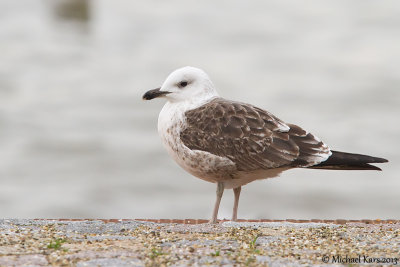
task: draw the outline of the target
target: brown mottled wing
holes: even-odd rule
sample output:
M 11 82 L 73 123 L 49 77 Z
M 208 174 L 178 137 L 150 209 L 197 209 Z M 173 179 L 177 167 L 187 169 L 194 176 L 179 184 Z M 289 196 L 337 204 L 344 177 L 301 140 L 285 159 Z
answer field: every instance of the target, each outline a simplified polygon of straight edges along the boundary
M 319 163 L 328 157 L 329 149 L 312 135 L 306 132 L 298 126 L 286 124 L 268 112 L 251 105 L 217 98 L 198 108 L 185 112 L 187 127 L 179 134 L 182 141 L 189 149 L 205 151 L 223 157 L 227 157 L 236 164 L 238 170 L 245 171 L 283 167 L 310 166 Z

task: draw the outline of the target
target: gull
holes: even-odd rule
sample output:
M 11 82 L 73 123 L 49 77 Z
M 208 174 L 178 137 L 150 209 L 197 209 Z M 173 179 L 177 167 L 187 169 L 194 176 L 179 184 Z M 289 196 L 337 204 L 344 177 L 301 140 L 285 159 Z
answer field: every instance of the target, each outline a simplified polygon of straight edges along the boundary
M 382 170 L 368 163 L 387 163 L 387 159 L 358 154 L 348 153 L 331 150 L 328 146 L 317 137 L 296 125 L 284 122 L 269 112 L 265 110 L 249 104 L 228 100 L 219 96 L 210 78 L 203 70 L 193 67 L 183 67 L 172 72 L 160 87 L 146 92 L 143 96 L 144 101 L 156 98 L 163 98 L 167 100 L 158 117 L 158 133 L 170 156 L 185 170 L 191 174 L 203 180 L 217 184 L 215 205 L 210 223 L 217 223 L 218 210 L 224 189 L 233 189 L 234 199 L 232 221 L 236 221 L 241 187 L 255 180 L 277 177 L 284 171 L 295 168 L 346 170 Z

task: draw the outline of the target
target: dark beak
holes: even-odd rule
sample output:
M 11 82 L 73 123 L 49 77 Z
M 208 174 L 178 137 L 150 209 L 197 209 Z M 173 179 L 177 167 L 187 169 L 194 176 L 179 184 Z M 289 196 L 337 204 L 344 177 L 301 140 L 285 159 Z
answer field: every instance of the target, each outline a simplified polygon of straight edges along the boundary
M 170 93 L 171 92 L 165 91 L 160 91 L 160 88 L 155 88 L 157 89 L 150 90 L 145 93 L 142 98 L 144 100 L 150 100 L 159 97 L 164 96 Z

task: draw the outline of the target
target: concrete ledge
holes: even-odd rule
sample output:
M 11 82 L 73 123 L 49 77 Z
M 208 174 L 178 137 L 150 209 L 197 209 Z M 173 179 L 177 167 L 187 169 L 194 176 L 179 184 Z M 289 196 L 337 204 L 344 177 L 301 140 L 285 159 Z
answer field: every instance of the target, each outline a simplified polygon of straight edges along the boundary
M 301 219 L 239 219 L 238 222 L 281 222 L 304 223 L 317 223 L 340 224 L 354 223 L 377 224 L 393 224 L 400 223 L 400 220 L 392 219 L 383 219 L 385 220 L 377 219 L 369 219 L 355 220 L 337 219 L 333 220 L 323 219 L 313 219 L 309 220 Z M 208 220 L 204 219 L 33 219 L 36 220 L 46 220 L 69 221 L 92 221 L 96 220 L 98 221 L 102 221 L 106 223 L 113 223 L 135 221 L 147 222 L 160 223 L 166 223 L 189 224 L 201 224 L 208 223 Z M 222 220 L 218 220 L 219 223 L 230 221 L 227 218 Z
M 340 220 L 272 220 L 267 222 L 251 220 L 239 222 L 222 221 L 217 225 L 205 224 L 203 220 L 157 220 L 153 222 L 146 220 L 117 220 L 112 219 L 98 220 L 10 220 L 0 220 L 0 266 L 29 265 L 33 266 L 62 265 L 85 266 L 150 266 L 225 265 L 264 266 L 341 265 L 367 264 L 376 266 L 387 265 L 400 265 L 399 255 L 400 241 L 400 222 L 395 220 L 362 220 L 358 221 Z

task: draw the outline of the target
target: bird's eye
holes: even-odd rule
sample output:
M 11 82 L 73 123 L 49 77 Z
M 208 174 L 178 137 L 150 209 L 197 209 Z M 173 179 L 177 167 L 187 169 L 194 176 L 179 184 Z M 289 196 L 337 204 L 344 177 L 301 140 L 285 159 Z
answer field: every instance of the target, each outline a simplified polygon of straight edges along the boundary
M 181 81 L 179 84 L 180 87 L 186 87 L 188 83 L 187 81 Z

